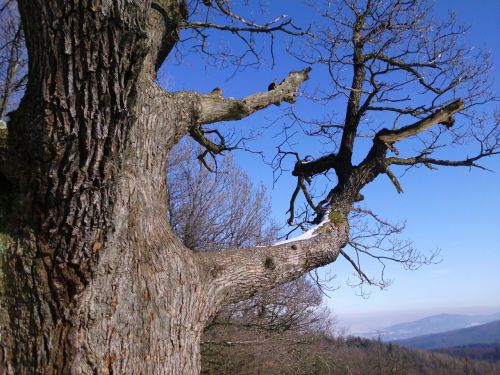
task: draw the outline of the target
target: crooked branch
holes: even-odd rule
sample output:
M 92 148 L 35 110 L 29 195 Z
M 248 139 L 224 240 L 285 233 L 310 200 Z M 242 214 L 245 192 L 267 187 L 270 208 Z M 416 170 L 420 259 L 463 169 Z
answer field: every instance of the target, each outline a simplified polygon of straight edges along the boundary
M 327 221 L 315 227 L 308 235 L 304 234 L 294 239 L 289 240 L 270 246 L 265 246 L 248 249 L 229 250 L 224 252 L 205 252 L 197 255 L 201 258 L 208 275 L 212 280 L 210 284 L 216 294 L 222 297 L 225 304 L 246 299 L 259 292 L 271 289 L 281 284 L 295 279 L 307 272 L 336 260 L 341 249 L 347 244 L 349 232 L 347 218 L 334 222 Z
M 340 254 L 348 261 L 358 274 L 360 278 L 362 281 L 366 281 L 369 285 L 373 285 L 373 283 L 369 277 L 363 272 L 359 264 L 358 264 L 345 252 L 341 249 Z
M 402 187 L 397 178 L 393 173 L 387 165 L 385 168 L 385 172 L 393 184 L 399 194 L 403 193 L 403 191 Z
M 462 99 L 458 99 L 441 109 L 419 121 L 415 123 L 396 130 L 389 130 L 385 129 L 379 132 L 377 136 L 378 140 L 388 143 L 396 142 L 418 134 L 437 124 L 443 123 L 446 125 L 450 125 L 453 123 L 452 118 L 453 115 L 464 108 L 464 103 Z

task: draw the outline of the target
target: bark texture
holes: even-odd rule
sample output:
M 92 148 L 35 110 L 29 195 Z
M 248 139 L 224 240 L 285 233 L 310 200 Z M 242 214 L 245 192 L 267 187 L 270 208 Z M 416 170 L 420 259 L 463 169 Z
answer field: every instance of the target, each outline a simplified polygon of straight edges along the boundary
M 306 78 L 308 70 L 292 73 L 272 91 L 237 100 L 192 92 L 166 93 L 155 82 L 156 71 L 177 41 L 176 25 L 186 17 L 185 2 L 174 0 L 150 1 L 124 0 L 88 2 L 25 0 L 19 2 L 29 53 L 29 79 L 25 97 L 2 136 L 0 171 L 2 186 L 0 205 L 0 247 L 2 268 L 0 286 L 0 374 L 93 374 L 97 373 L 196 374 L 200 368 L 199 342 L 204 323 L 225 302 L 238 300 L 292 279 L 313 268 L 334 260 L 347 239 L 347 223 L 344 219 L 324 225 L 322 233 L 300 243 L 213 255 L 199 255 L 185 248 L 173 234 L 166 221 L 167 205 L 164 169 L 169 149 L 185 134 L 196 132 L 204 123 L 244 117 L 271 104 L 294 100 L 295 91 Z

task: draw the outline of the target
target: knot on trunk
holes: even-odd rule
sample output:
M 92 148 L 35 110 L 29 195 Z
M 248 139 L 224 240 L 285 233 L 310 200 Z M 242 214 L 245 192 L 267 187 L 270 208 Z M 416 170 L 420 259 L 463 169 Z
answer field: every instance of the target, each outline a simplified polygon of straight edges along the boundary
M 272 257 L 269 256 L 265 258 L 264 263 L 264 267 L 269 270 L 274 270 L 276 267 L 276 265 Z

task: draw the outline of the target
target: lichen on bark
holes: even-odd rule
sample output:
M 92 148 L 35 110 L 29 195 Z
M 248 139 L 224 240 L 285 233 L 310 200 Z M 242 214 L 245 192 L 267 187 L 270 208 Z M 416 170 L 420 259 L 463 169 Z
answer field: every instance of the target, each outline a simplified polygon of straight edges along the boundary
M 335 210 L 333 210 L 329 213 L 328 218 L 329 216 L 329 221 L 337 226 L 338 226 L 341 224 L 345 223 L 346 220 L 345 215 L 343 215 Z

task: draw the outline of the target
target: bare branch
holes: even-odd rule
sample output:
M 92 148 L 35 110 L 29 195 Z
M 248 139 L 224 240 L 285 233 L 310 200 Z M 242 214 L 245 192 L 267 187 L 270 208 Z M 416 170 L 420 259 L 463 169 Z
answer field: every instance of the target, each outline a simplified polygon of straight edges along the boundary
M 349 262 L 356 271 L 361 279 L 364 281 L 368 282 L 368 284 L 372 285 L 373 283 L 370 279 L 362 270 L 359 264 L 358 264 L 348 255 L 342 250 L 340 250 L 340 254 Z
M 228 20 L 236 21 L 239 24 L 244 26 L 230 25 L 226 24 L 222 25 L 207 21 L 186 21 L 180 24 L 179 28 L 195 28 L 200 29 L 211 28 L 219 30 L 235 32 L 268 33 L 279 31 L 296 36 L 306 35 L 310 31 L 303 31 L 298 27 L 293 24 L 291 19 L 284 15 L 279 16 L 269 21 L 264 24 L 260 24 L 249 20 L 231 10 L 228 3 L 219 0 L 215 0 L 216 8 L 211 7 L 211 9 L 217 9 L 222 14 L 226 16 Z
M 377 136 L 378 139 L 383 142 L 396 142 L 412 136 L 416 135 L 437 124 L 444 123 L 447 125 L 451 124 L 452 119 L 452 115 L 464 108 L 464 100 L 458 99 L 429 116 L 415 123 L 393 131 L 385 130 L 380 132 Z
M 271 58 L 274 67 L 274 43 L 276 34 L 283 34 L 292 38 L 299 38 L 305 35 L 310 35 L 309 27 L 304 28 L 294 24 L 291 18 L 284 14 L 269 18 L 262 12 L 255 12 L 255 6 L 247 4 L 236 4 L 226 0 L 216 1 L 208 0 L 202 2 L 207 6 L 199 6 L 199 1 L 189 2 L 189 15 L 179 24 L 177 28 L 181 35 L 181 42 L 176 51 L 177 58 L 182 58 L 186 53 L 197 52 L 202 54 L 207 58 L 210 65 L 220 65 L 226 68 L 231 65 L 235 68 L 233 74 L 250 66 L 260 65 L 267 55 Z M 268 38 L 268 54 L 263 50 L 259 41 Z M 234 39 L 237 44 L 226 45 L 227 36 Z
M 254 94 L 241 99 L 225 98 L 218 92 L 208 94 L 200 95 L 200 108 L 196 122 L 196 126 L 222 121 L 234 120 L 238 120 L 248 116 L 251 114 L 272 104 L 278 105 L 282 102 L 295 103 L 297 90 L 303 82 L 307 80 L 311 68 L 307 67 L 301 71 L 293 71 L 279 84 L 268 91 Z
M 435 62 L 425 63 L 407 63 L 379 54 L 370 54 L 365 56 L 365 60 L 376 59 L 382 61 L 406 71 L 412 74 L 422 86 L 436 94 L 442 94 L 451 89 L 452 87 L 457 85 L 457 82 L 453 81 L 447 87 L 440 89 L 435 87 L 430 83 L 426 82 L 424 78 L 420 72 L 416 68 L 420 68 L 424 67 L 431 68 L 438 68 Z
M 190 130 L 190 134 L 192 138 L 196 141 L 208 151 L 214 154 L 219 154 L 224 151 L 230 149 L 226 147 L 224 137 L 220 137 L 221 141 L 222 142 L 218 144 L 205 137 L 205 132 L 201 128 L 197 127 L 192 127 Z
M 389 228 L 389 229 L 392 233 L 396 233 L 400 232 L 403 228 L 393 224 L 381 218 L 371 210 L 364 208 L 357 207 L 353 207 L 352 212 L 358 213 L 359 214 L 368 216 L 383 227 Z
M 319 209 L 318 208 L 314 203 L 310 193 L 307 188 L 304 182 L 304 178 L 302 177 L 298 177 L 298 184 L 304 195 L 308 204 L 309 204 L 312 209 L 318 213 L 319 213 Z
M 239 26 L 223 25 L 210 22 L 199 22 L 201 21 L 185 22 L 181 23 L 179 28 L 184 29 L 194 28 L 201 29 L 210 28 L 219 30 L 223 31 L 238 32 L 263 33 L 269 33 L 277 31 L 281 31 L 287 34 L 298 36 L 306 35 L 309 31 L 297 31 L 290 29 L 285 28 L 291 24 L 291 20 L 288 20 L 276 26 L 268 27 L 270 26 L 265 27 Z
M 480 154 L 474 157 L 456 161 L 450 160 L 437 159 L 425 157 L 417 157 L 401 158 L 391 157 L 386 159 L 387 164 L 401 165 L 405 165 L 409 166 L 417 164 L 423 164 L 432 169 L 430 166 L 434 165 L 447 166 L 457 167 L 458 166 L 475 167 L 484 170 L 488 170 L 488 169 L 474 162 L 485 157 L 500 154 L 500 151 L 496 151 L 487 153 L 483 154 Z
M 289 212 L 289 217 L 287 223 L 290 225 L 292 225 L 294 220 L 295 210 L 295 204 L 298 194 L 300 191 L 300 185 L 298 182 L 297 185 L 290 199 L 289 207 L 288 214 Z
M 403 190 L 398 180 L 389 167 L 385 167 L 385 172 L 395 187 L 398 193 L 403 193 Z

